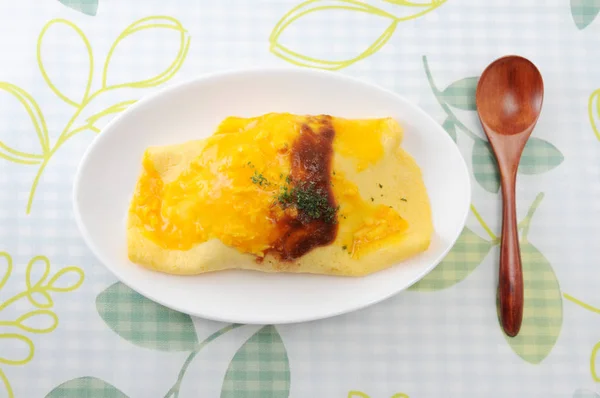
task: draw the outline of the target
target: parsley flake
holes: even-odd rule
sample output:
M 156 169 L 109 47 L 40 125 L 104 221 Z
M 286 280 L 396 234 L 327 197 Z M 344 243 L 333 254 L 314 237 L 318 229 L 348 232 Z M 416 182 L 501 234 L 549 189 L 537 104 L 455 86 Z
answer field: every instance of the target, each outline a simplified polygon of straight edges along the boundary
M 251 177 L 251 181 L 255 184 L 260 185 L 258 186 L 269 185 L 269 183 L 265 177 L 262 174 L 255 171 L 253 176 Z
M 278 202 L 284 207 L 295 206 L 300 214 L 308 220 L 312 220 L 321 219 L 329 223 L 336 223 L 335 217 L 340 206 L 334 207 L 330 204 L 326 192 L 321 188 L 316 188 L 314 183 L 304 184 L 297 187 L 290 188 L 286 185 L 282 187 L 281 191 L 278 197 Z

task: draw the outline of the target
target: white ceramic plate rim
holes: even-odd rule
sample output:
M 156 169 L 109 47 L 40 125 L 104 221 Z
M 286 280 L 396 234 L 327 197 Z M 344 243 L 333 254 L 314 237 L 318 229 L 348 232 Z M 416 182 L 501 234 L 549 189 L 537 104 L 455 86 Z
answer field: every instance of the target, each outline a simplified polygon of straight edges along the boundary
M 356 311 L 384 301 L 407 289 L 419 281 L 434 269 L 441 262 L 456 243 L 466 223 L 470 207 L 471 185 L 468 168 L 463 156 L 451 138 L 435 120 L 421 108 L 397 93 L 377 85 L 337 72 L 306 68 L 282 67 L 253 67 L 249 68 L 236 68 L 203 74 L 197 77 L 166 86 L 142 98 L 112 119 L 86 149 L 75 174 L 72 195 L 74 213 L 76 224 L 86 244 L 96 258 L 122 283 L 147 298 L 168 308 L 194 316 L 221 322 L 252 324 L 290 324 L 324 319 Z M 98 143 L 111 137 L 103 132 L 109 130 L 122 119 L 154 99 L 188 85 L 243 74 L 268 74 L 271 73 L 284 73 L 304 75 L 325 76 L 329 79 L 344 81 L 370 89 L 379 91 L 395 98 L 405 106 L 429 120 L 431 124 L 441 131 L 438 138 L 452 141 L 451 145 L 459 155 L 461 172 L 466 175 L 466 196 L 469 200 L 461 211 L 461 222 L 456 224 L 457 228 L 450 242 L 440 255 L 411 280 L 408 284 L 397 289 L 385 293 L 376 298 L 324 314 L 312 316 L 308 315 L 300 316 L 289 315 L 285 317 L 279 316 L 277 320 L 260 315 L 254 314 L 248 317 L 237 317 L 233 319 L 226 316 L 221 316 L 213 311 L 203 311 L 201 307 L 196 311 L 191 312 L 176 304 L 170 303 L 158 296 L 137 286 L 134 282 L 124 277 L 124 273 L 118 267 L 111 265 L 112 261 L 104 257 L 94 242 L 82 219 L 77 196 L 82 175 L 82 171 L 89 160 L 91 154 Z

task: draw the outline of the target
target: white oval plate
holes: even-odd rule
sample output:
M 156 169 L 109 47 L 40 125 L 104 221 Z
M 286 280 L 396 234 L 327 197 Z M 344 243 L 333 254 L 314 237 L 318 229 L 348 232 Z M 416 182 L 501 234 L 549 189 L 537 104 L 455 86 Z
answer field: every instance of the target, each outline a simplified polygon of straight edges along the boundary
M 393 93 L 337 73 L 297 68 L 287 69 L 247 70 L 214 74 L 168 88 L 137 103 L 112 121 L 92 144 L 84 156 L 74 181 L 74 209 L 77 222 L 84 239 L 97 258 L 121 281 L 144 296 L 168 307 L 189 314 L 220 321 L 260 324 L 292 323 L 329 317 L 365 307 L 383 300 L 414 284 L 434 268 L 444 257 L 458 238 L 464 226 L 470 203 L 470 182 L 467 167 L 456 145 L 444 130 L 421 109 Z M 421 168 L 431 202 L 435 232 L 430 248 L 425 252 L 386 270 L 364 277 L 357 278 L 296 274 L 271 274 L 248 271 L 226 271 L 194 276 L 175 276 L 154 272 L 131 263 L 127 258 L 125 222 L 129 204 L 141 167 L 142 154 L 147 146 L 179 143 L 211 135 L 220 121 L 228 115 L 254 116 L 270 112 L 287 112 L 305 114 L 327 114 L 351 118 L 394 117 L 404 127 L 405 137 L 402 145 L 416 160 Z

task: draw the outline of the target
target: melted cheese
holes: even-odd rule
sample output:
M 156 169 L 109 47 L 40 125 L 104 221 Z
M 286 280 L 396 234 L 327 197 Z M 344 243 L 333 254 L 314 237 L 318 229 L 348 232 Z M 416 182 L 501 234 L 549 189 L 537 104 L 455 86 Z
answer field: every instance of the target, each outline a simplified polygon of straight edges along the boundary
M 200 155 L 193 160 L 188 168 L 172 181 L 164 183 L 146 154 L 143 163 L 144 170 L 137 189 L 131 209 L 144 225 L 147 237 L 167 249 L 187 250 L 196 244 L 215 238 L 243 252 L 263 256 L 277 231 L 272 208 L 285 184 L 290 171 L 289 149 L 299 134 L 302 124 L 307 122 L 306 117 L 284 114 L 270 114 L 252 119 L 228 118 L 222 123 L 215 134 L 207 139 Z M 407 224 L 395 211 L 383 205 L 376 206 L 364 200 L 355 185 L 338 173 L 332 176 L 334 191 L 342 213 L 338 220 L 345 244 L 354 256 L 358 256 L 371 245 L 405 229 Z M 357 161 L 357 170 L 361 170 L 383 157 L 381 125 L 387 120 L 371 120 L 354 122 L 334 117 L 334 150 Z M 374 136 L 365 139 L 365 131 Z
M 277 198 L 286 185 L 286 178 L 290 173 L 290 149 L 307 120 L 305 116 L 272 113 L 254 118 L 230 117 L 224 120 L 213 135 L 205 139 L 171 147 L 168 151 L 156 147 L 148 148 L 142 161 L 143 168 L 131 204 L 129 216 L 129 252 L 131 260 L 166 272 L 179 273 L 195 273 L 218 269 L 195 266 L 195 270 L 166 270 L 174 265 L 160 265 L 172 252 L 178 258 L 190 256 L 208 242 L 218 241 L 242 254 L 263 257 L 277 234 L 276 220 L 285 211 L 277 207 Z M 333 117 L 335 135 L 333 143 L 334 159 L 331 180 L 335 200 L 339 204 L 337 237 L 332 246 L 356 261 L 389 247 L 405 244 L 420 250 L 428 245 L 432 229 L 427 198 L 420 178 L 418 169 L 406 168 L 411 173 L 407 180 L 418 184 L 413 200 L 422 201 L 427 208 L 419 211 L 423 218 L 423 225 L 403 213 L 405 202 L 399 200 L 404 190 L 395 186 L 395 178 L 390 179 L 389 167 L 401 153 L 396 153 L 402 138 L 402 130 L 393 119 L 352 120 Z M 381 179 L 370 177 L 368 190 L 362 187 L 370 170 L 380 170 Z M 162 256 L 139 253 L 144 247 L 147 252 L 149 247 L 160 252 Z M 242 268 L 261 269 L 258 265 L 244 264 Z M 411 232 L 421 237 L 415 242 Z M 387 189 L 382 186 L 381 181 L 386 181 Z M 302 257 L 314 257 L 312 252 Z M 353 271 L 341 274 L 361 274 Z M 325 248 L 317 248 L 312 251 L 319 252 Z M 387 174 L 381 173 L 382 166 Z
M 132 206 L 132 211 L 146 227 L 146 236 L 165 248 L 170 249 L 186 250 L 211 238 L 217 238 L 227 245 L 249 253 L 259 254 L 268 248 L 268 239 L 274 226 L 270 216 L 270 209 L 274 196 L 283 180 L 289 173 L 289 145 L 298 134 L 297 125 L 293 118 L 272 115 L 250 120 L 231 118 L 225 120 L 214 135 L 207 139 L 200 153 L 181 174 L 171 181 L 163 183 L 147 161 L 147 154 L 144 163 L 144 170 Z M 259 175 L 266 180 L 262 184 L 252 183 Z M 151 187 L 163 187 L 150 190 L 146 188 Z M 148 202 L 153 206 L 148 209 Z

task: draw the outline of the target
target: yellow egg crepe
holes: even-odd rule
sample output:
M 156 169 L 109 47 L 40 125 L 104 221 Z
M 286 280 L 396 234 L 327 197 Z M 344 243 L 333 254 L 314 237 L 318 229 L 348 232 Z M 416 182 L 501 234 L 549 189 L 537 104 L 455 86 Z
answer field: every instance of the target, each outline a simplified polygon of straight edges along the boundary
M 400 147 L 404 132 L 393 118 L 354 120 L 321 115 L 316 116 L 272 113 L 253 118 L 228 117 L 222 122 L 213 135 L 205 139 L 175 145 L 147 148 L 143 158 L 143 166 L 130 207 L 127 229 L 128 254 L 131 261 L 148 268 L 166 273 L 188 275 L 234 268 L 273 272 L 290 272 L 356 276 L 365 275 L 391 266 L 428 248 L 433 230 L 429 200 L 417 163 Z

